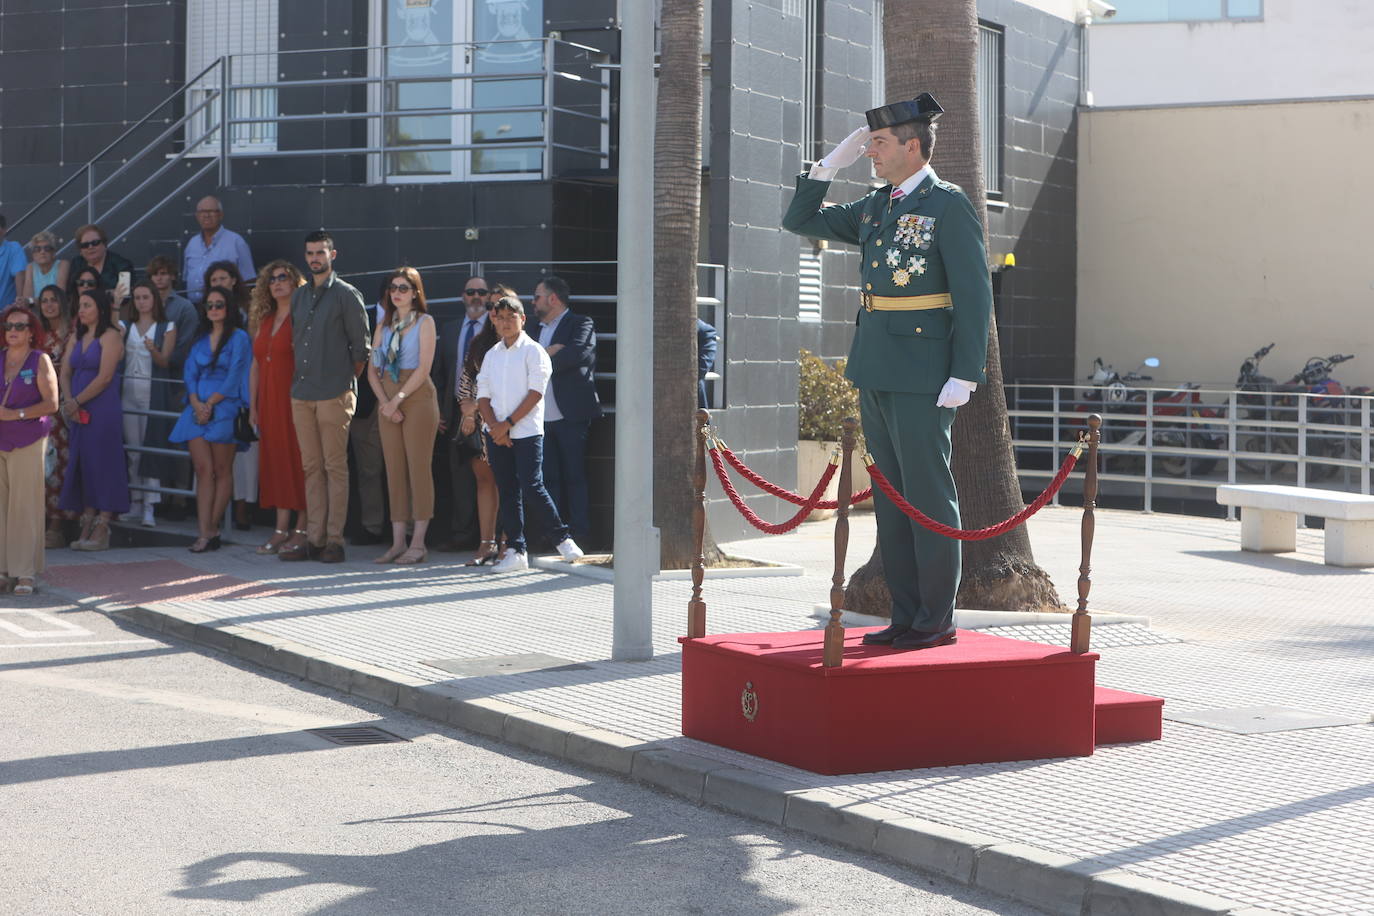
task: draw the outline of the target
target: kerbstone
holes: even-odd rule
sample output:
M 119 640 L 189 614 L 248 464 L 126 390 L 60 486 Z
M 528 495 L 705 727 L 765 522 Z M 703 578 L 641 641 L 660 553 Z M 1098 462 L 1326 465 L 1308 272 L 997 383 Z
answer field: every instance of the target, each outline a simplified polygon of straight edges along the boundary
M 636 751 L 648 749 L 645 742 L 604 729 L 585 728 L 568 735 L 564 751 L 566 759 L 576 763 L 628 776 L 632 771 Z
M 585 724 L 540 712 L 527 711 L 507 714 L 503 726 L 503 739 L 522 747 L 542 753 L 561 758 L 565 755 L 568 733 L 586 728 Z
M 949 877 L 966 884 L 972 883 L 977 851 L 999 844 L 1000 840 L 970 831 L 920 818 L 909 817 L 883 823 L 879 826 L 873 851 L 921 869 Z
M 459 728 L 496 738 L 502 737 L 504 729 L 504 720 L 508 715 L 527 712 L 526 708 L 487 697 L 463 700 L 455 700 L 449 707 L 447 723 Z
M 977 855 L 974 872 L 974 885 L 1032 904 L 1053 913 L 1081 913 L 1091 878 L 1086 872 L 1070 870 L 1080 864 L 1080 860 L 1021 844 L 1010 843 L 982 849 Z
M 1117 871 L 1096 875 L 1090 883 L 1084 913 L 1090 916 L 1205 916 L 1231 913 L 1238 904 L 1232 901 L 1150 878 Z
M 702 799 L 707 773 L 729 765 L 669 749 L 650 749 L 635 753 L 631 773 L 632 777 L 698 803 Z
M 361 664 L 353 664 L 349 680 L 349 693 L 392 706 L 397 705 L 400 686 L 397 679 L 400 675 L 378 668 Z
M 825 790 L 810 790 L 789 795 L 784 818 L 785 826 L 861 850 L 871 850 L 875 842 L 879 825 L 886 821 L 900 819 L 900 815 L 870 803 L 856 803 L 853 799 Z
M 702 801 L 746 816 L 771 823 L 780 824 L 784 823 L 789 793 L 801 791 L 803 787 L 794 782 L 742 768 L 730 767 L 708 773 Z
M 306 678 L 311 681 L 347 693 L 352 680 L 352 667 L 346 660 L 323 653 L 302 653 L 307 655 Z

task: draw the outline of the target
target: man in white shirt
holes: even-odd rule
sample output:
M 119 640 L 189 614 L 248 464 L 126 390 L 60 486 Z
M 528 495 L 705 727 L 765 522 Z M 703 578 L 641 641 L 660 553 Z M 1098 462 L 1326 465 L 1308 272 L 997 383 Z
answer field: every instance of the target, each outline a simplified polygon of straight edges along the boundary
M 525 315 L 521 301 L 509 296 L 496 301 L 489 314 L 500 339 L 486 355 L 477 379 L 478 411 L 484 422 L 488 441 L 488 457 L 500 494 L 499 519 L 507 540 L 506 550 L 494 568 L 499 571 L 528 568 L 524 532 L 523 502 L 527 501 L 543 514 L 558 552 L 569 563 L 583 556 L 543 484 L 542 471 L 544 392 L 552 372 L 552 363 L 546 351 L 524 333 Z
M 240 235 L 223 227 L 223 210 L 220 201 L 211 195 L 197 202 L 195 215 L 201 231 L 187 242 L 182 278 L 186 282 L 189 299 L 199 301 L 203 295 L 204 275 L 207 268 L 216 261 L 232 261 L 245 281 L 252 282 L 257 275 L 247 243 Z

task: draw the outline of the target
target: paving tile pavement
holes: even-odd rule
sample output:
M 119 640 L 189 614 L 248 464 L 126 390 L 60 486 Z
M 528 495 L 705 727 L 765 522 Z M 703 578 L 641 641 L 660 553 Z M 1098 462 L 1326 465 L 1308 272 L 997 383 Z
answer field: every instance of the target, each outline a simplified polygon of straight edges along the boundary
M 358 551 L 343 565 L 282 564 L 239 546 L 200 556 L 169 548 L 89 554 L 51 552 L 48 580 L 96 603 L 140 603 L 223 626 L 237 625 L 426 682 L 448 684 L 464 698 L 493 698 L 909 815 L 1070 856 L 1092 871 L 1113 868 L 1272 910 L 1300 914 L 1374 914 L 1374 581 L 1374 570 L 1339 570 L 1321 564 L 1321 532 L 1301 530 L 1297 553 L 1274 556 L 1240 554 L 1238 522 L 1099 510 L 1090 609 L 1150 616 L 1153 628 L 1122 624 L 1098 627 L 1099 683 L 1166 697 L 1169 712 L 1272 705 L 1355 718 L 1363 724 L 1244 736 L 1167 720 L 1162 742 L 1099 749 L 1093 757 L 824 777 L 681 737 L 678 646 L 690 583 L 664 580 L 653 585 L 655 659 L 637 663 L 609 662 L 613 587 L 595 580 L 538 570 L 502 575 L 464 568 L 444 554 L 417 568 L 375 567 Z M 805 566 L 804 577 L 707 579 L 708 628 L 713 632 L 781 631 L 813 627 L 810 610 L 827 599 L 833 525 L 815 522 L 785 537 L 737 542 L 730 550 Z M 1030 522 L 1037 557 L 1066 598 L 1075 593 L 1080 512 L 1050 507 Z M 425 662 L 539 652 L 586 665 L 582 669 L 459 678 Z M 874 545 L 871 514 L 853 517 L 849 570 L 863 562 Z M 1053 642 L 1067 641 L 1066 623 L 998 631 Z

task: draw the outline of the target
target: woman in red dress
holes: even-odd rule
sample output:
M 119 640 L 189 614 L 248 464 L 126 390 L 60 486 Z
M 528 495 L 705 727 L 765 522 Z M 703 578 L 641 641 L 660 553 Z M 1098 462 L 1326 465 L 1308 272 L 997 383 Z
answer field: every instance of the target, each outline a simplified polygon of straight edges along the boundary
M 257 549 L 259 554 L 276 554 L 285 550 L 305 550 L 306 540 L 306 507 L 303 468 L 292 416 L 290 391 L 294 370 L 290 301 L 294 291 L 305 283 L 301 273 L 289 262 L 276 259 L 262 269 L 252 293 L 249 321 L 254 357 L 250 377 L 250 418 L 259 435 L 259 505 L 276 509 L 276 525 L 272 537 Z M 298 513 L 294 531 L 291 527 L 291 511 Z

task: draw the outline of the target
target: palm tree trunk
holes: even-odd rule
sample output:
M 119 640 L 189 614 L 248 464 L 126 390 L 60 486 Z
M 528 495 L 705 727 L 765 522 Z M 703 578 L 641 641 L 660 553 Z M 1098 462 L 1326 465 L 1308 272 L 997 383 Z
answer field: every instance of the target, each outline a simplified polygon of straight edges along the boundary
M 886 59 L 886 95 L 889 100 L 909 99 L 926 90 L 932 93 L 947 112 L 939 120 L 933 162 L 939 176 L 961 186 L 983 220 L 986 235 L 986 190 L 980 138 L 976 76 L 978 41 L 977 14 L 975 0 L 905 0 L 885 3 L 883 29 Z M 966 529 L 994 525 L 1024 508 L 1011 443 L 995 317 L 988 339 L 987 379 L 959 412 L 953 430 L 953 471 L 959 493 L 962 522 Z M 964 542 L 963 575 L 957 603 L 960 607 L 1009 610 L 1035 610 L 1062 606 L 1051 580 L 1035 563 L 1026 527 L 1022 526 L 993 540 Z M 876 550 L 868 563 L 853 575 L 846 593 L 846 608 L 887 617 L 891 602 L 883 577 L 880 557 Z
M 654 326 L 654 520 L 661 533 L 661 565 L 667 569 L 688 567 L 697 553 L 691 523 L 695 501 L 692 483 L 697 401 L 696 325 L 698 288 L 697 269 L 701 190 L 703 0 L 663 0 L 660 16 L 661 50 L 655 129 Z

